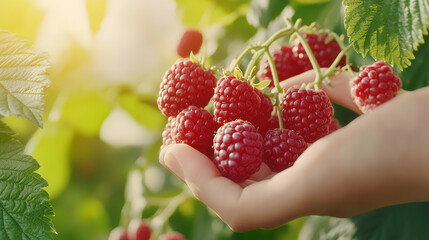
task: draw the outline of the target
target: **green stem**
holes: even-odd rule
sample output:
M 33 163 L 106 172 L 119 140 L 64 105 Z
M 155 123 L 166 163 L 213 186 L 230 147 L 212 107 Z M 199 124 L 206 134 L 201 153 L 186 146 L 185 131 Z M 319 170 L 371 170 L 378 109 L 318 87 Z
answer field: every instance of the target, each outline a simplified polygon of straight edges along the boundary
M 275 104 L 277 107 L 279 123 L 279 128 L 282 129 L 283 129 L 283 122 L 281 112 L 281 107 L 279 97 L 279 93 L 283 91 L 283 90 L 280 85 L 278 76 L 275 64 L 273 60 L 272 56 L 269 51 L 268 46 L 265 50 L 267 57 L 271 70 L 273 80 L 277 91 L 276 90 L 275 97 Z
M 244 76 L 245 78 L 249 77 L 250 74 L 252 70 L 256 65 L 259 61 L 262 56 L 265 52 L 265 49 L 267 49 L 271 46 L 273 42 L 283 37 L 287 36 L 291 34 L 293 30 L 291 28 L 287 27 L 280 30 L 275 33 L 268 39 L 262 44 L 261 49 L 254 54 L 247 67 Z
M 343 49 L 337 56 L 333 63 L 332 63 L 328 69 L 323 75 L 320 81 L 315 83 L 321 85 L 321 81 L 327 77 L 331 76 L 334 72 L 339 63 L 344 55 L 351 49 L 352 45 L 349 45 Z
M 166 222 L 171 216 L 177 208 L 177 207 L 191 196 L 190 192 L 186 186 L 185 186 L 180 194 L 170 199 L 169 203 L 168 204 L 161 212 L 161 213 L 154 217 L 151 221 L 151 226 L 153 230 L 153 234 L 150 239 L 156 239 L 161 234 Z
M 293 35 L 297 37 L 300 41 L 300 42 L 304 49 L 311 63 L 314 70 L 315 70 L 316 76 L 314 82 L 315 83 L 321 82 L 323 78 L 322 79 L 322 75 L 320 67 L 310 47 L 305 39 L 302 34 L 298 31 L 296 31 Z M 320 86 L 316 84 L 313 85 L 318 89 L 320 88 Z

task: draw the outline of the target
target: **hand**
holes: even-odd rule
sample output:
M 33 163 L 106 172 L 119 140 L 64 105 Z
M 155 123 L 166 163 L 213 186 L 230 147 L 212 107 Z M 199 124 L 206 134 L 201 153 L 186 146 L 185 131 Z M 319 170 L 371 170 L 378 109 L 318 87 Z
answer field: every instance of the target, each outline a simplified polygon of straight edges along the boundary
M 169 145 L 160 152 L 160 162 L 178 177 L 185 182 L 195 196 L 218 214 L 221 219 L 235 231 L 246 231 L 258 228 L 272 228 L 297 218 L 308 215 L 326 215 L 340 217 L 347 217 L 362 213 L 379 207 L 414 201 L 429 201 L 429 161 L 427 161 L 429 154 L 429 125 L 425 122 L 429 115 L 426 105 L 429 100 L 429 87 L 420 90 L 403 94 L 386 103 L 369 113 L 359 117 L 346 126 L 312 144 L 298 159 L 294 166 L 276 174 L 272 174 L 265 167 L 244 185 L 237 184 L 222 176 L 209 158 L 189 146 L 181 144 Z M 353 108 L 346 90 L 338 90 L 337 86 L 348 86 L 348 75 L 338 75 L 338 81 L 332 80 L 333 88 L 325 88 L 330 98 L 341 104 Z M 284 87 L 312 80 L 310 71 L 283 83 Z

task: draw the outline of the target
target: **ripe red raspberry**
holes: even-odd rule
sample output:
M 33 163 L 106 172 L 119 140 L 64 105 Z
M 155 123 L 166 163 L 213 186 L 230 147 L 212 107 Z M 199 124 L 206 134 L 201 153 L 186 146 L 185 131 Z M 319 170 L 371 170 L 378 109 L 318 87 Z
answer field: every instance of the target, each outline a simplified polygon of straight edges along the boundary
M 190 59 L 179 59 L 165 74 L 162 82 L 161 82 L 159 94 L 157 101 L 158 107 L 165 116 L 175 116 L 182 110 L 191 105 L 199 107 L 205 107 L 208 103 L 213 95 L 216 84 L 216 78 L 209 70 L 205 70 L 197 63 L 192 62 Z
M 130 223 L 128 227 L 128 235 L 130 240 L 149 240 L 152 233 L 152 230 L 149 225 L 145 220 L 137 219 L 133 219 Z
M 329 126 L 329 134 L 339 129 L 340 127 L 338 120 L 334 118 L 331 118 L 331 122 Z
M 295 131 L 305 139 L 308 143 L 312 143 L 324 136 L 328 134 L 329 126 L 334 110 L 325 92 L 320 90 L 306 89 L 293 87 L 288 89 L 281 100 L 283 123 L 284 121 L 284 127 Z
M 255 127 L 250 122 L 242 120 L 236 120 L 225 124 L 219 128 L 213 140 L 214 152 L 214 163 L 218 168 L 222 175 L 238 183 L 244 181 L 257 171 L 258 171 L 262 162 L 263 148 L 263 136 L 257 132 Z
M 175 125 L 171 132 L 172 138 L 175 143 L 184 143 L 189 145 L 203 153 L 207 155 L 208 153 L 210 156 L 211 149 L 213 142 L 213 138 L 216 131 L 216 127 L 217 125 L 214 120 L 213 117 L 207 110 L 193 106 L 190 106 L 186 109 L 185 109 L 177 115 Z
M 173 128 L 174 128 L 175 122 L 175 117 L 169 117 L 164 129 L 162 133 L 162 147 L 164 147 L 170 144 L 171 144 L 175 143 L 172 137 L 171 133 Z
M 180 57 L 184 58 L 189 57 L 190 53 L 196 54 L 199 51 L 203 41 L 203 37 L 200 31 L 192 29 L 188 29 L 183 34 L 177 47 L 177 53 Z
M 271 53 L 276 69 L 279 80 L 279 82 L 296 75 L 304 71 L 298 66 L 295 55 L 292 50 L 292 46 L 283 46 L 280 48 L 276 49 Z M 261 64 L 260 68 L 259 77 L 262 80 L 271 79 L 270 87 L 274 87 L 273 77 L 270 66 L 266 58 Z
M 298 134 L 292 130 L 284 129 L 280 129 L 276 128 L 268 131 L 265 136 L 264 141 L 264 161 L 267 165 L 272 171 L 279 172 L 287 168 L 291 167 L 299 156 L 304 152 L 307 147 L 307 144 L 303 137 Z
M 318 35 L 309 33 L 302 33 L 303 37 L 305 38 L 313 53 L 320 67 L 329 67 L 333 63 L 337 56 L 341 51 L 341 49 L 337 42 L 333 38 L 329 43 L 324 43 L 329 34 Z M 293 49 L 294 54 L 296 55 L 297 63 L 302 72 L 312 69 L 311 63 L 301 43 L 298 43 Z M 340 62 L 339 66 L 345 66 L 347 58 L 343 57 Z
M 352 80 L 352 84 L 351 93 L 355 103 L 363 113 L 366 113 L 383 103 L 395 97 L 401 88 L 401 82 L 394 71 L 385 63 L 381 61 L 377 61 L 371 65 L 361 67 L 358 76 Z
M 160 240 L 186 240 L 186 238 L 181 234 L 177 232 L 173 232 L 175 233 L 163 234 L 157 239 Z
M 218 81 L 213 98 L 213 103 L 215 120 L 220 124 L 240 119 L 252 121 L 257 117 L 261 106 L 261 100 L 257 93 L 258 90 L 251 86 L 248 82 L 236 79 L 234 76 L 225 76 Z

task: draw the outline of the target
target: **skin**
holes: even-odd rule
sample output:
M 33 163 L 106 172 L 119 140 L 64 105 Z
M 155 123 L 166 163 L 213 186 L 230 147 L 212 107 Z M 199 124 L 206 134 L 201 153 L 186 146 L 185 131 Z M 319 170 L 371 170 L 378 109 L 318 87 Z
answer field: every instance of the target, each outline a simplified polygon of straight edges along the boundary
M 187 185 L 195 196 L 215 212 L 232 230 L 240 232 L 261 228 L 273 228 L 300 217 L 311 215 L 325 215 L 339 217 L 349 217 L 381 207 L 410 202 L 429 201 L 429 147 L 429 126 L 427 122 L 429 115 L 427 104 L 429 100 L 429 86 L 415 91 L 401 94 L 370 112 L 357 118 L 346 126 L 315 142 L 299 157 L 294 166 L 279 173 L 273 173 L 265 166 L 249 180 L 241 184 L 237 184 L 222 176 L 210 159 L 187 145 L 177 144 L 168 146 L 160 152 L 160 162 Z M 356 112 L 360 112 L 353 102 L 350 93 L 349 81 L 352 77 L 351 73 L 345 72 L 331 78 L 332 87 L 323 86 L 331 100 L 350 108 Z M 281 83 L 286 88 L 314 80 L 314 73 L 310 71 Z

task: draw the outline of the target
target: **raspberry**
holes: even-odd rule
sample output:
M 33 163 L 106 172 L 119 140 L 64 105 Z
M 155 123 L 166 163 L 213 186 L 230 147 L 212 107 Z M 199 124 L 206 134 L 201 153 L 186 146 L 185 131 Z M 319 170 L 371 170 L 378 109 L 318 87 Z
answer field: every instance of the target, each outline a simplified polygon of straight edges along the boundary
M 175 233 L 163 234 L 157 239 L 160 240 L 186 240 L 186 238 L 181 234 L 177 232 L 173 232 Z
M 257 93 L 258 90 L 252 87 L 248 82 L 239 80 L 232 76 L 225 76 L 218 81 L 213 98 L 213 103 L 215 120 L 220 124 L 240 119 L 252 121 L 257 117 L 261 106 L 261 100 Z
M 225 124 L 218 129 L 213 141 L 214 151 L 214 162 L 223 176 L 227 177 L 233 181 L 237 182 L 242 182 L 252 175 L 254 173 L 258 171 L 262 162 L 263 148 L 263 136 L 257 132 L 255 127 L 250 122 L 239 119 Z
M 197 63 L 192 62 L 190 59 L 180 59 L 166 72 L 160 87 L 159 95 L 157 101 L 158 107 L 165 116 L 175 116 L 182 110 L 191 105 L 199 107 L 205 107 L 208 103 L 213 95 L 216 84 L 216 77 L 209 71 L 204 69 Z
M 371 65 L 361 67 L 358 75 L 352 81 L 351 93 L 355 103 L 363 113 L 366 113 L 383 103 L 395 97 L 401 88 L 401 82 L 394 71 L 385 63 L 381 61 L 377 61 Z
M 276 69 L 279 80 L 279 82 L 296 75 L 303 72 L 299 67 L 296 62 L 296 58 L 292 50 L 292 47 L 288 46 L 283 46 L 280 48 L 275 50 L 271 53 Z M 262 80 L 269 79 L 271 80 L 270 87 L 274 87 L 273 77 L 270 66 L 266 58 L 262 63 L 260 67 L 261 71 L 259 73 L 259 78 Z
M 298 134 L 292 130 L 284 129 L 280 129 L 276 128 L 268 131 L 265 136 L 264 141 L 264 161 L 267 165 L 272 171 L 279 172 L 292 166 L 298 157 L 304 152 L 307 147 L 307 144 L 303 137 Z
M 188 29 L 183 34 L 177 47 L 177 54 L 181 57 L 185 58 L 189 56 L 191 52 L 195 54 L 199 51 L 202 44 L 203 38 L 202 34 L 198 30 Z
M 213 143 L 213 139 L 216 129 L 217 124 L 214 122 L 213 117 L 207 110 L 193 106 L 189 106 L 189 107 L 178 114 L 176 118 L 175 126 L 172 130 L 171 134 L 173 139 L 175 143 L 184 143 L 189 145 L 203 153 L 207 155 L 211 152 L 211 148 Z
M 162 147 L 164 147 L 170 144 L 173 144 L 174 142 L 174 140 L 172 138 L 171 132 L 174 127 L 175 121 L 175 117 L 169 117 L 166 125 L 162 133 Z
M 312 143 L 324 136 L 328 134 L 329 126 L 334 110 L 325 92 L 320 90 L 307 89 L 292 87 L 286 91 L 285 95 L 281 98 L 282 115 L 285 128 L 293 130 L 303 137 L 308 143 Z
M 152 231 L 149 225 L 146 221 L 139 219 L 133 219 L 130 223 L 128 227 L 129 237 L 130 240 L 149 240 L 152 233 Z
M 313 53 L 320 67 L 329 67 L 333 63 L 337 56 L 341 51 L 341 49 L 337 42 L 334 39 L 327 43 L 325 41 L 329 34 L 318 35 L 309 33 L 302 33 L 303 37 L 305 38 Z M 302 72 L 312 69 L 312 65 L 306 53 L 304 48 L 300 42 L 299 44 L 293 47 L 293 51 L 296 56 L 298 67 Z M 340 62 L 339 66 L 345 66 L 347 58 L 343 57 Z
M 338 120 L 334 118 L 331 118 L 331 122 L 329 126 L 329 134 L 339 129 L 340 127 Z

